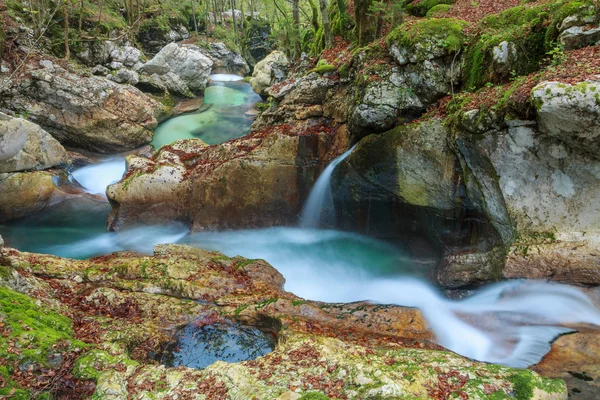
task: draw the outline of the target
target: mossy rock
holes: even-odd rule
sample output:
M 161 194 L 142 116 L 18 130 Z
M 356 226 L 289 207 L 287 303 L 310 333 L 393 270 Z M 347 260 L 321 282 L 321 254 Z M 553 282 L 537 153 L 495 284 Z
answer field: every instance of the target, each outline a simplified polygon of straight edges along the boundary
M 448 12 L 452 7 L 452 5 L 450 4 L 439 4 L 433 7 L 427 12 L 426 17 L 430 18 L 435 17 L 438 15 Z
M 504 82 L 513 77 L 517 76 L 526 75 L 539 69 L 540 63 L 546 55 L 548 27 L 552 25 L 553 16 L 561 8 L 563 3 L 558 2 L 532 7 L 527 5 L 514 7 L 497 14 L 490 15 L 479 22 L 480 33 L 470 44 L 465 54 L 465 61 L 463 73 L 463 85 L 468 90 L 474 90 L 489 82 L 494 83 Z
M 418 1 L 420 0 L 415 0 L 406 6 L 406 11 L 410 14 L 414 16 L 423 17 L 427 15 L 430 10 L 437 6 L 442 5 L 450 5 L 454 4 L 457 0 L 426 0 Z
M 590 1 L 570 1 L 559 7 L 553 14 L 545 35 L 545 46 L 547 51 L 551 51 L 554 47 L 559 34 L 559 27 L 566 18 L 572 16 L 585 17 L 594 10 L 590 6 L 592 5 Z
M 406 23 L 393 30 L 388 36 L 386 40 L 389 47 L 395 46 L 401 49 L 406 49 L 405 52 L 412 62 L 416 62 L 441 56 L 459 51 L 465 44 L 468 39 L 464 29 L 469 25 L 464 21 L 451 18 L 440 18 L 438 19 L 427 19 L 421 20 L 415 23 Z

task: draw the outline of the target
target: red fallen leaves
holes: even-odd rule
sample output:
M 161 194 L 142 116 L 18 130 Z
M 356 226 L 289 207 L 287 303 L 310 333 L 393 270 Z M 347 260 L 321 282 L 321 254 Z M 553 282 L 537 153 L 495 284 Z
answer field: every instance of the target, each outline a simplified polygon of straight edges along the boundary
M 328 375 L 306 375 L 301 379 L 302 388 L 306 391 L 315 390 L 320 391 L 325 393 L 328 397 L 336 399 L 347 399 L 347 396 L 341 393 L 341 389 L 346 385 L 345 381 L 341 379 L 333 380 L 329 379 Z
M 302 363 L 307 364 L 312 364 L 317 361 L 321 358 L 320 352 L 310 345 L 305 343 L 299 348 L 289 352 L 288 356 L 291 361 L 302 364 Z
M 95 390 L 95 384 L 93 381 L 83 380 L 73 377 L 71 373 L 75 361 L 81 353 L 81 351 L 67 351 L 69 345 L 65 342 L 59 342 L 53 346 L 57 352 L 61 354 L 61 361 L 59 365 L 52 369 L 37 365 L 29 365 L 27 369 L 21 369 L 18 362 L 12 363 L 12 371 L 9 378 L 14 381 L 20 386 L 30 390 L 35 395 L 45 392 L 50 392 L 55 400 L 72 400 L 89 398 Z M 0 388 L 7 386 L 6 383 L 0 375 Z M 0 365 L 9 365 L 6 360 L 0 359 Z
M 456 370 L 451 370 L 444 373 L 438 368 L 436 368 L 436 373 L 438 373 L 438 381 L 436 387 L 430 387 L 428 391 L 430 398 L 437 400 L 445 400 L 456 397 L 452 395 L 458 395 L 458 399 L 465 400 L 469 398 L 467 393 L 461 390 L 469 380 L 468 374 L 462 375 Z
M 446 17 L 455 18 L 471 22 L 476 22 L 489 15 L 499 13 L 507 9 L 521 5 L 523 4 L 522 0 L 478 0 L 475 6 L 473 0 L 457 0 L 449 11 L 438 15 L 440 17 Z M 543 2 L 543 0 L 529 3 L 527 5 L 535 5 Z

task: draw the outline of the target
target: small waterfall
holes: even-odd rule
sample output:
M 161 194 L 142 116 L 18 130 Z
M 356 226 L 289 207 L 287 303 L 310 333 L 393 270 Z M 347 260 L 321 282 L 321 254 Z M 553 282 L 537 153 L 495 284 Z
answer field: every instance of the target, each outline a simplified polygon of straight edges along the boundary
M 318 228 L 320 224 L 323 212 L 326 210 L 330 211 L 334 210 L 333 198 L 331 190 L 331 177 L 336 167 L 351 154 L 356 145 L 347 151 L 333 160 L 322 173 L 313 187 L 307 201 L 304 206 L 300 219 L 300 226 L 306 228 Z
M 97 164 L 94 164 L 77 169 L 72 174 L 73 178 L 91 193 L 105 195 L 107 186 L 118 181 L 122 178 L 126 168 L 124 157 L 111 157 Z

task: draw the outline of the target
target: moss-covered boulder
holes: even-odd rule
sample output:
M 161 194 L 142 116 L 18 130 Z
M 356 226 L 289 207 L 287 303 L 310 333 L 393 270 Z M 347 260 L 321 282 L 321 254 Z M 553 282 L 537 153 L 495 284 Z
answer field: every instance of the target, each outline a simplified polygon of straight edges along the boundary
M 508 9 L 501 13 L 486 17 L 479 23 L 480 33 L 469 46 L 465 53 L 465 62 L 463 76 L 463 86 L 470 90 L 478 88 L 489 82 L 495 83 L 505 81 L 511 77 L 528 74 L 539 69 L 540 62 L 546 54 L 545 40 L 547 27 L 550 19 L 549 6 L 543 5 L 535 7 L 524 5 Z

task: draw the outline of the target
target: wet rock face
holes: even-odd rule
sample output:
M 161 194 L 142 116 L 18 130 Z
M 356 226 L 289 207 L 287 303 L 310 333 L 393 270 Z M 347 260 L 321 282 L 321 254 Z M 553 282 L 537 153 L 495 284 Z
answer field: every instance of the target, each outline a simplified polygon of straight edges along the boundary
M 69 157 L 63 146 L 50 135 L 37 125 L 21 118 L 16 118 L 0 113 L 0 173 L 47 169 L 56 166 L 66 163 Z
M 332 187 L 336 210 L 336 226 L 389 240 L 401 245 L 443 286 L 452 288 L 475 285 L 500 279 L 504 260 L 505 245 L 498 231 L 486 216 L 486 210 L 473 200 L 480 193 L 474 193 L 464 184 L 462 168 L 458 157 L 449 140 L 449 130 L 438 119 L 426 122 L 400 127 L 380 135 L 372 135 L 363 139 L 348 159 L 341 164 L 335 173 Z
M 273 50 L 273 44 L 270 37 L 271 29 L 268 21 L 260 19 L 255 19 L 246 24 L 246 37 L 247 47 L 250 57 L 249 61 L 253 66 L 268 56 Z
M 18 113 L 26 112 L 30 119 L 42 127 L 63 144 L 103 153 L 129 150 L 150 142 L 152 135 L 152 131 L 157 124 L 157 118 L 165 113 L 164 106 L 132 87 L 120 85 L 105 78 L 92 76 L 88 77 L 74 74 L 48 61 L 41 68 L 33 71 L 30 78 L 21 82 L 8 93 L 7 107 Z
M 330 160 L 345 150 L 347 139 L 341 131 L 336 136 L 330 126 L 272 126 L 269 132 L 255 132 L 245 137 L 219 145 L 207 146 L 192 140 L 177 141 L 173 146 L 165 146 L 151 159 L 139 159 L 128 162 L 129 168 L 123 181 L 109 187 L 107 192 L 113 206 L 110 224 L 111 228 L 118 229 L 125 224 L 143 221 L 163 221 L 177 220 L 191 225 L 193 230 L 259 227 L 295 224 L 302 205 L 319 171 Z
M 3 249 L 1 255 L 0 302 L 10 302 L 3 315 L 13 327 L 27 324 L 22 315 L 42 315 L 25 331 L 10 331 L 10 340 L 18 347 L 27 345 L 36 352 L 2 353 L 3 359 L 38 368 L 41 359 L 65 360 L 74 353 L 75 362 L 66 368 L 72 375 L 69 386 L 91 388 L 89 396 L 125 398 L 242 398 L 253 396 L 269 400 L 293 398 L 314 392 L 331 397 L 361 399 L 394 396 L 430 397 L 434 390 L 447 391 L 449 381 L 461 382 L 459 392 L 476 399 L 483 391 L 505 397 L 512 395 L 525 399 L 565 399 L 566 393 L 564 383 L 543 378 L 533 372 L 474 362 L 434 345 L 419 312 L 415 309 L 364 303 L 328 304 L 304 300 L 282 290 L 283 277 L 264 261 L 233 258 L 185 246 L 163 245 L 156 247 L 154 256 L 144 257 L 129 253 L 114 254 L 85 261 L 78 261 Z M 167 333 L 175 327 L 190 324 L 209 329 L 232 323 L 274 330 L 279 338 L 272 352 L 252 360 L 234 363 L 218 361 L 201 370 L 185 367 L 169 368 L 150 360 L 148 356 L 172 339 Z M 31 379 L 9 383 L 26 396 Z M 41 342 L 42 328 L 51 333 Z M 16 287 L 33 297 L 15 292 Z M 66 347 L 56 346 L 59 341 L 68 343 Z M 59 313 L 68 313 L 72 320 Z M 60 368 L 63 361 L 54 363 Z

